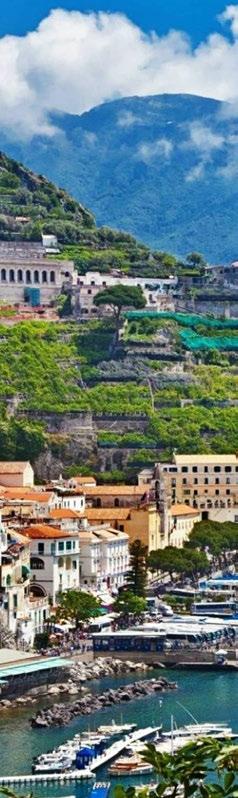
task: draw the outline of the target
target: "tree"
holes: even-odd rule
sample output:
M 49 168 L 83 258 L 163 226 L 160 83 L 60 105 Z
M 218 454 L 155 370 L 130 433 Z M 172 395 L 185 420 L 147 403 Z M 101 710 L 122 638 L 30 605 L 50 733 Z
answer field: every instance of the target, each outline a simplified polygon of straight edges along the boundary
M 130 555 L 130 570 L 128 574 L 128 590 L 135 594 L 137 596 L 145 596 L 145 590 L 147 574 L 146 570 L 147 562 L 147 554 L 148 550 L 146 546 L 138 539 L 134 540 L 129 547 Z
M 116 323 L 116 343 L 118 343 L 119 332 L 121 320 L 122 309 L 132 307 L 139 309 L 143 309 L 146 303 L 144 295 L 140 287 L 132 287 L 118 284 L 99 292 L 94 299 L 94 304 L 99 307 L 100 306 L 107 305 L 112 307 L 114 316 Z
M 176 798 L 182 795 L 185 798 L 197 797 L 195 798 L 237 798 L 237 782 L 238 746 L 223 743 L 212 738 L 202 738 L 194 742 L 191 742 L 172 754 L 158 752 L 153 744 L 148 744 L 143 754 L 144 761 L 152 765 L 159 778 L 159 783 L 152 789 L 149 784 L 141 794 L 143 798 L 161 798 L 168 795 L 172 798 Z M 115 789 L 115 798 L 136 798 L 136 787 L 124 789 L 120 786 Z
M 128 590 L 118 595 L 118 596 L 114 604 L 113 609 L 117 612 L 122 616 L 126 617 L 131 614 L 135 616 L 139 616 L 146 608 L 146 600 L 141 596 L 136 596 L 133 592 Z
M 205 268 L 206 263 L 203 257 L 200 253 L 194 252 L 192 252 L 188 254 L 186 258 L 186 262 L 191 266 L 195 268 L 197 267 L 201 268 Z
M 56 613 L 59 620 L 66 619 L 75 622 L 76 628 L 78 628 L 81 623 L 87 622 L 89 618 L 98 616 L 100 614 L 101 604 L 100 600 L 99 600 L 87 592 L 70 589 L 65 592 L 61 593 L 59 597 L 59 606 Z
M 198 551 L 187 547 L 179 549 L 175 547 L 169 546 L 162 550 L 152 551 L 148 558 L 148 565 L 151 569 L 172 575 L 173 573 L 185 576 L 192 576 L 194 579 L 198 574 L 202 575 L 208 572 L 209 568 L 209 561 L 204 551 Z

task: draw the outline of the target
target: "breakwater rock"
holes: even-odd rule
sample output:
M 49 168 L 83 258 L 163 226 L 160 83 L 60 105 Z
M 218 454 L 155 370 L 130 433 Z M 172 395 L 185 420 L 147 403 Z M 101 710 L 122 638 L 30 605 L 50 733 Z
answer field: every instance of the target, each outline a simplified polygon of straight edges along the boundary
M 177 688 L 177 684 L 169 681 L 165 678 L 154 679 L 144 680 L 125 685 L 116 689 L 109 689 L 107 692 L 97 695 L 88 694 L 76 701 L 70 704 L 55 704 L 48 709 L 42 710 L 33 717 L 31 722 L 33 727 L 42 728 L 67 725 L 75 718 L 80 716 L 89 715 L 98 710 L 121 703 L 145 697 L 157 692 L 163 692 L 167 690 L 172 690 Z

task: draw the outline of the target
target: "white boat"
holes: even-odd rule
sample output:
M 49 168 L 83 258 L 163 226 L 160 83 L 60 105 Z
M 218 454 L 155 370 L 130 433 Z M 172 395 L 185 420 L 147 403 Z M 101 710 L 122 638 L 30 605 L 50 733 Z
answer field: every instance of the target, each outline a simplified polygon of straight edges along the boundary
M 59 758 L 53 757 L 45 761 L 40 762 L 34 765 L 33 770 L 35 774 L 64 773 L 72 768 L 72 758 Z
M 128 776 L 133 775 L 144 774 L 152 772 L 153 768 L 149 763 L 143 762 L 142 757 L 133 755 L 135 756 L 120 757 L 116 760 L 114 764 L 109 767 L 108 772 L 110 775 L 121 776 L 125 775 Z
M 137 728 L 137 724 L 136 723 L 126 724 L 116 724 L 113 720 L 111 725 L 102 725 L 98 727 L 97 731 L 102 734 L 105 734 L 110 736 L 114 736 L 119 735 L 124 733 L 128 733 L 132 731 Z

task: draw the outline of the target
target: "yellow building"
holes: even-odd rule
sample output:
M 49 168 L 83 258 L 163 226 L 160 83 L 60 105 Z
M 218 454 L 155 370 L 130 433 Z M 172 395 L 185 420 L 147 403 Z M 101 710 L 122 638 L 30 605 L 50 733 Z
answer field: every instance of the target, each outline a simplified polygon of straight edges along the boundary
M 161 534 L 160 516 L 154 503 L 143 505 L 141 507 L 107 508 L 86 508 L 85 515 L 88 521 L 92 525 L 97 524 L 108 524 L 113 527 L 127 533 L 131 542 L 136 539 L 140 539 L 148 548 L 148 552 L 162 547 L 167 544 Z

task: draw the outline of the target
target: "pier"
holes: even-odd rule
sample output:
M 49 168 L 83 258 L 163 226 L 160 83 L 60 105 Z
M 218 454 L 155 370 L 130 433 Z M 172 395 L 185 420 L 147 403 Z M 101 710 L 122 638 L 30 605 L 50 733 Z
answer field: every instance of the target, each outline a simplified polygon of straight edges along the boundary
M 91 762 L 90 767 L 91 771 L 95 772 L 94 771 L 105 765 L 112 759 L 122 752 L 126 748 L 128 744 L 138 741 L 142 741 L 149 737 L 161 729 L 161 725 L 155 727 L 152 726 L 132 732 L 131 734 L 116 742 L 109 747 L 104 752 Z
M 0 785 L 25 784 L 32 784 L 39 783 L 79 781 L 82 779 L 90 779 L 95 777 L 94 772 L 104 765 L 119 754 L 126 748 L 128 744 L 138 741 L 142 741 L 149 737 L 161 729 L 161 725 L 157 727 L 151 726 L 133 732 L 112 745 L 90 763 L 90 768 L 69 770 L 62 773 L 36 774 L 8 776 L 0 776 Z M 109 787 L 106 794 L 105 791 L 107 785 L 103 784 L 104 792 L 103 797 L 96 789 L 98 785 L 94 785 L 90 798 L 107 798 Z

